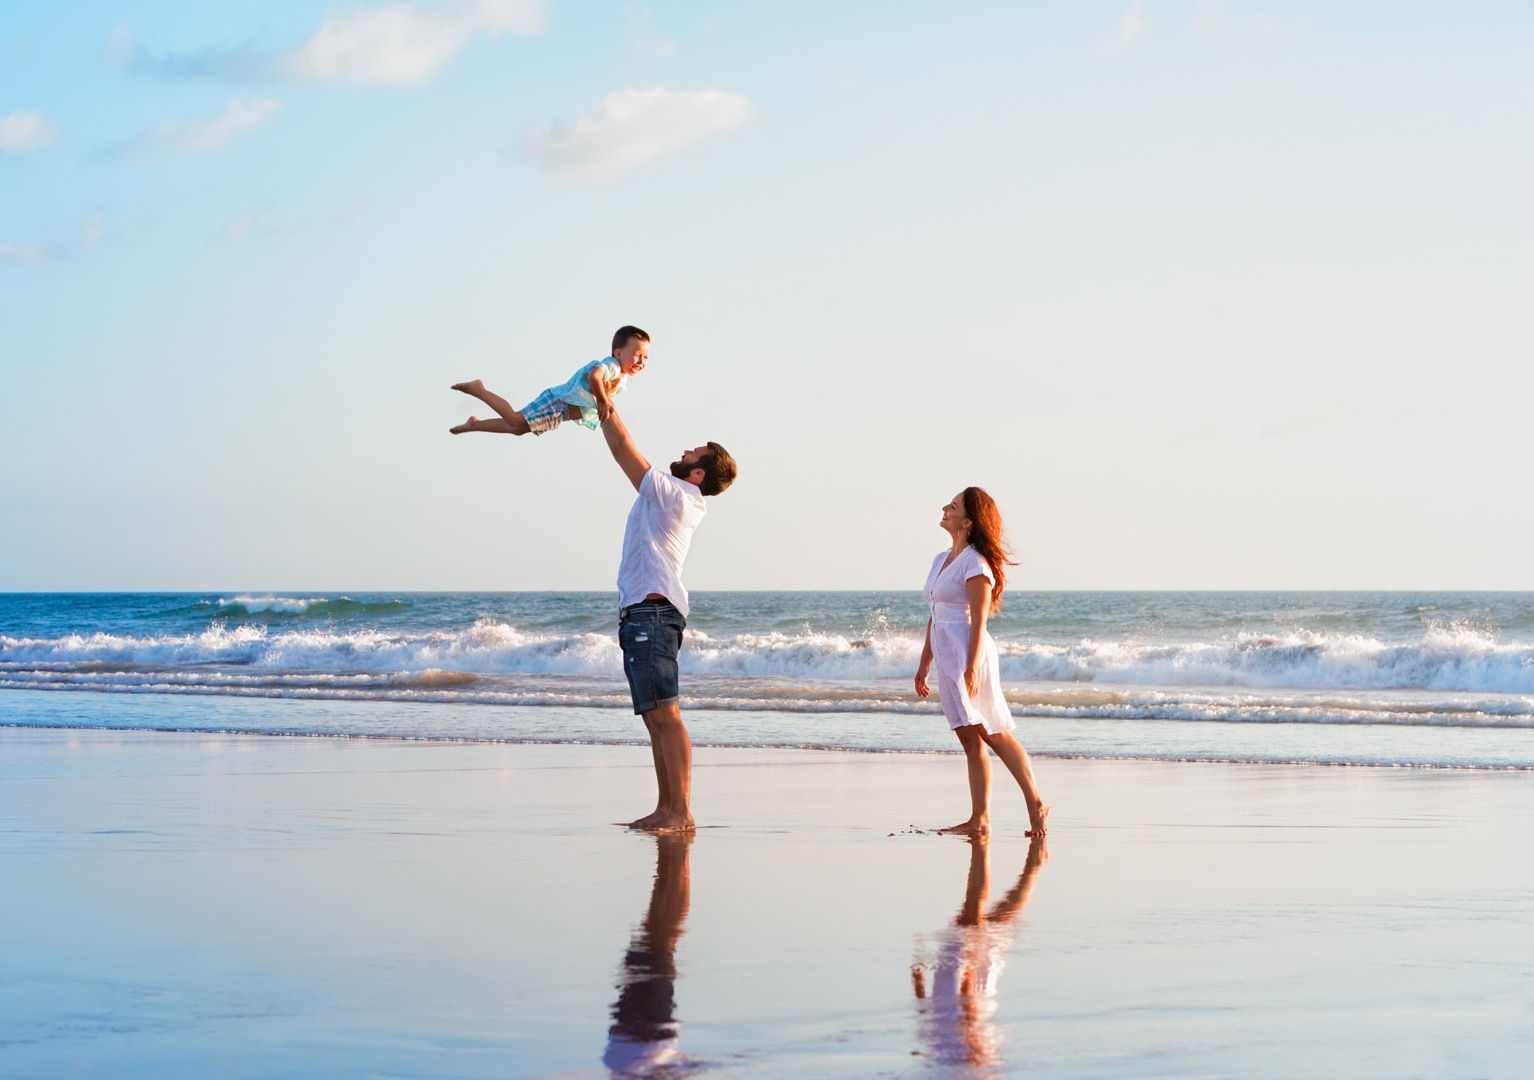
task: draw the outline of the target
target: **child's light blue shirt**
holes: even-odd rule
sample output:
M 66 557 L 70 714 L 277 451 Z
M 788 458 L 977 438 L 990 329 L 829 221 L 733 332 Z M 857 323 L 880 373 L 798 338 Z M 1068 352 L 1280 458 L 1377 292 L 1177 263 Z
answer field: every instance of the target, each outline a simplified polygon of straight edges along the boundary
M 580 423 L 592 429 L 599 427 L 596 410 L 596 400 L 590 389 L 588 377 L 593 370 L 599 371 L 604 382 L 616 382 L 609 390 L 610 396 L 622 390 L 627 378 L 616 358 L 608 356 L 586 363 L 563 385 L 552 388 L 553 394 L 568 404 L 577 406 L 581 411 Z

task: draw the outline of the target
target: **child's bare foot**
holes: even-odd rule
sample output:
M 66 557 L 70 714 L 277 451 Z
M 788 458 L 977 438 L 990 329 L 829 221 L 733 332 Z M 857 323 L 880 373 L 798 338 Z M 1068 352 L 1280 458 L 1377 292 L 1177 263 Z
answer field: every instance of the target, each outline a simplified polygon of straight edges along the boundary
M 482 380 L 476 379 L 475 380 L 456 383 L 451 386 L 452 389 L 477 397 L 484 391 Z
M 975 837 L 986 837 L 989 833 L 989 820 L 984 818 L 978 819 L 973 818 L 959 824 L 938 830 L 942 834 L 960 834 Z
M 450 428 L 450 433 L 455 435 L 474 431 L 479 421 L 478 417 L 471 415 L 465 423 Z
M 1050 804 L 1040 801 L 1035 814 L 1030 815 L 1031 828 L 1024 834 L 1028 837 L 1045 837 L 1047 833 L 1047 820 L 1051 811 Z

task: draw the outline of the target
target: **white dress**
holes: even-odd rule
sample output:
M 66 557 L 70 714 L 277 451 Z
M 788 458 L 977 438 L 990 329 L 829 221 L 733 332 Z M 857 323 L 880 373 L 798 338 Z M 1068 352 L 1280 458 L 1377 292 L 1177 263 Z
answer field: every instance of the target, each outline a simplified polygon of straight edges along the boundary
M 995 642 L 987 631 L 978 654 L 975 698 L 969 698 L 964 689 L 964 676 L 969 644 L 969 611 L 967 582 L 978 575 L 994 583 L 993 573 L 983 557 L 971 546 L 966 548 L 945 568 L 943 564 L 952 549 L 940 552 L 933 562 L 923 592 L 931 611 L 931 642 L 939 696 L 951 729 L 979 723 L 992 734 L 1014 730 L 1015 726 L 1000 686 L 999 661 Z

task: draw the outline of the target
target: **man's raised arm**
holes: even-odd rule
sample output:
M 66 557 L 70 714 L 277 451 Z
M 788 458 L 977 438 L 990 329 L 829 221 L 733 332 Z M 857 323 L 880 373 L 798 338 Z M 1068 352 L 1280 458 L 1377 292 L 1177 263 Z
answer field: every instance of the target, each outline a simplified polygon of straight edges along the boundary
M 649 471 L 650 465 L 637 450 L 629 434 L 615 411 L 611 411 L 601 424 L 601 428 L 612 455 L 637 491 L 640 487 L 644 475 Z

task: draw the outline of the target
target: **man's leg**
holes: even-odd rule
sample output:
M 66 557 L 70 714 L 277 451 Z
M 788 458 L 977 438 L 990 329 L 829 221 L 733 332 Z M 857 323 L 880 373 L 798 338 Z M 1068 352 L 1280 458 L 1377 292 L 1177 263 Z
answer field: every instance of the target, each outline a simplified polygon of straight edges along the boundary
M 690 806 L 692 744 L 681 718 L 677 660 L 685 629 L 685 619 L 667 603 L 659 606 L 649 597 L 638 609 L 628 609 L 620 621 L 619 642 L 624 654 L 624 668 L 636 709 L 640 709 L 650 740 L 657 783 L 657 806 L 650 814 L 628 823 L 630 827 L 661 832 L 690 832 L 694 827 Z
M 679 702 L 672 702 L 642 714 L 651 737 L 652 752 L 657 770 L 658 796 L 657 811 L 648 824 L 637 826 L 659 832 L 685 832 L 694 830 L 694 822 L 690 809 L 692 745 L 681 716 Z
M 642 714 L 649 737 L 657 783 L 657 806 L 651 813 L 627 823 L 628 827 L 647 830 L 669 815 L 671 808 L 670 785 L 665 764 L 661 742 L 656 732 L 655 726 L 650 719 L 651 713 Z

